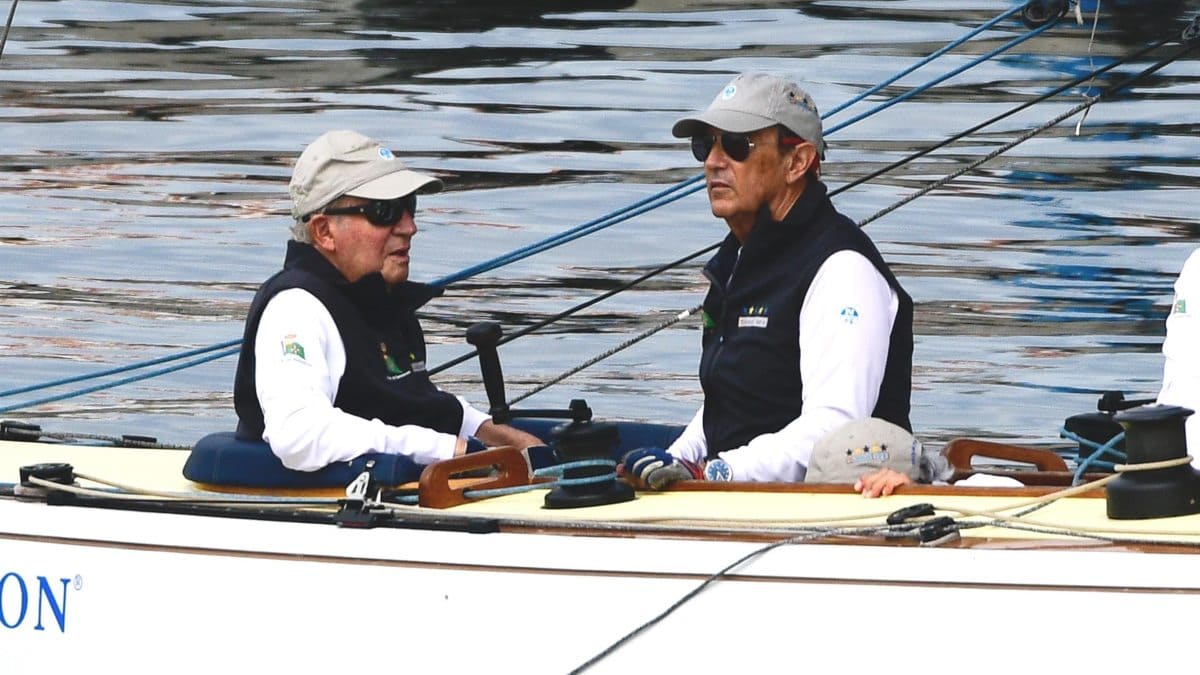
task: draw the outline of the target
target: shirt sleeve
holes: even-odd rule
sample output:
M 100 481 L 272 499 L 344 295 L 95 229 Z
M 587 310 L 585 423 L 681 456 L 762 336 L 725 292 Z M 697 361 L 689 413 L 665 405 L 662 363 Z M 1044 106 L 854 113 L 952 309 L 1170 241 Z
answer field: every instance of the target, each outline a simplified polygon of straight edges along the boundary
M 1196 249 L 1188 258 L 1174 285 L 1174 295 L 1171 312 L 1166 320 L 1166 336 L 1162 348 L 1164 359 L 1162 387 L 1157 398 L 1158 403 L 1185 407 L 1197 412 L 1186 419 L 1185 430 L 1189 452 L 1193 458 L 1193 464 L 1200 468 L 1200 351 L 1194 347 L 1200 343 L 1200 249 Z
M 877 403 L 887 360 L 891 332 L 899 306 L 899 297 L 871 262 L 857 252 L 848 250 L 834 253 L 820 267 L 806 295 L 799 317 L 800 370 L 803 383 L 803 413 L 777 432 L 760 435 L 743 446 L 719 454 L 730 466 L 735 480 L 799 482 L 804 479 L 815 442 L 847 421 L 870 417 Z
M 674 441 L 668 449 L 668 453 L 677 458 L 701 465 L 705 462 L 707 454 L 707 445 L 703 427 L 703 417 L 704 409 L 702 405 L 678 438 Z
M 268 303 L 261 318 L 255 341 L 255 374 L 258 399 L 264 414 L 264 438 L 285 466 L 294 470 L 314 471 L 335 462 L 348 461 L 369 452 L 405 455 L 422 464 L 453 457 L 458 437 L 416 425 L 390 426 L 377 419 L 364 419 L 334 407 L 339 382 L 345 370 L 345 351 L 335 324 L 327 309 L 315 296 L 301 289 L 288 289 L 277 294 Z M 469 425 L 465 400 L 463 428 Z

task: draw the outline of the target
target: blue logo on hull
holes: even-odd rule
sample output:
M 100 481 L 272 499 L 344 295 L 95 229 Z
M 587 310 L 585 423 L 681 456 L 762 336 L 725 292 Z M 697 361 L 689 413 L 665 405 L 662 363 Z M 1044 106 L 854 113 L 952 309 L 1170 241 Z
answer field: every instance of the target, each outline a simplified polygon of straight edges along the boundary
M 0 577 L 0 628 L 16 629 L 28 624 L 35 613 L 36 617 L 31 630 L 42 631 L 46 630 L 45 621 L 52 618 L 51 629 L 56 625 L 60 633 L 66 633 L 67 594 L 71 578 L 58 578 L 61 583 L 61 593 L 55 593 L 55 585 L 46 577 L 37 575 L 35 588 L 20 575 L 15 572 L 9 572 Z M 31 611 L 31 604 L 36 604 L 36 613 Z M 74 586 L 79 587 L 80 582 L 77 578 Z

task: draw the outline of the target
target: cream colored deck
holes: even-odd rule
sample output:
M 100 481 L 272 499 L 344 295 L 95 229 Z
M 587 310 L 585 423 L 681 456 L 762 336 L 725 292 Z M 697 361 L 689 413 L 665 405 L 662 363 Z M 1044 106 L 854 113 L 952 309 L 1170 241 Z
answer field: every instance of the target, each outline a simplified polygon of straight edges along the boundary
M 952 489 L 917 492 L 870 500 L 853 493 L 805 492 L 674 491 L 663 493 L 640 493 L 634 501 L 590 508 L 559 510 L 542 508 L 545 489 L 482 500 L 448 509 L 453 513 L 494 516 L 536 523 L 602 522 L 641 523 L 738 530 L 757 530 L 809 525 L 858 526 L 882 524 L 886 515 L 904 506 L 924 502 L 933 503 L 940 513 L 962 519 L 981 512 L 1000 511 L 1007 513 L 1038 498 L 1038 494 L 1015 494 L 1023 491 L 1003 490 L 1004 496 L 986 496 L 973 489 L 970 494 L 957 495 Z M 77 474 L 92 476 L 140 490 L 162 492 L 201 492 L 204 488 L 186 480 L 181 473 L 187 451 L 101 447 L 0 441 L 0 482 L 16 483 L 20 465 L 65 461 L 73 465 Z M 1024 524 L 1037 527 L 1175 542 L 1200 542 L 1200 515 L 1142 521 L 1113 521 L 1106 518 L 1104 498 L 1074 497 L 1059 500 L 1021 519 Z M 1042 533 L 993 527 L 963 530 L 963 537 L 978 539 L 1063 539 L 1063 533 Z

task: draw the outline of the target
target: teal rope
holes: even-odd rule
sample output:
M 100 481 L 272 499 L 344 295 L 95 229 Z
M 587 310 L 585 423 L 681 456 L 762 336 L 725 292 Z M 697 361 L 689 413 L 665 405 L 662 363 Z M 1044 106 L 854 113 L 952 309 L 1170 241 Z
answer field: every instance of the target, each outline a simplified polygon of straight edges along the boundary
M 462 495 L 469 499 L 482 499 L 520 493 L 540 489 L 550 489 L 557 486 L 577 486 L 610 482 L 616 479 L 616 462 L 612 460 L 595 459 L 570 462 L 534 470 L 535 477 L 559 477 L 557 480 L 503 488 L 464 490 Z M 611 472 L 582 478 L 566 479 L 560 477 L 566 469 L 583 468 L 589 467 L 607 467 L 613 469 Z M 419 505 L 419 495 L 398 495 L 390 498 L 389 502 L 407 505 Z
M 1111 471 L 1116 468 L 1112 463 L 1100 461 L 1099 457 L 1107 453 L 1120 461 L 1124 462 L 1127 458 L 1125 454 L 1115 449 L 1116 444 L 1125 438 L 1125 432 L 1119 432 L 1102 445 L 1071 432 L 1064 427 L 1060 431 L 1060 437 L 1067 438 L 1075 441 L 1086 447 L 1092 448 L 1094 452 L 1080 462 L 1073 476 L 1072 485 L 1080 485 L 1084 475 L 1089 467 L 1094 465 L 1100 468 L 1105 468 Z

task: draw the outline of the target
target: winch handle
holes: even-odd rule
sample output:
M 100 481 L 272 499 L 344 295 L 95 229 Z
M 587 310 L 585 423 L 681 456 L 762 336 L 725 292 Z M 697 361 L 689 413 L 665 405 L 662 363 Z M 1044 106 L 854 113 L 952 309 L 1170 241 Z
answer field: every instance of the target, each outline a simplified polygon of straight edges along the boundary
M 500 324 L 495 322 L 480 322 L 472 325 L 466 330 L 466 339 L 477 351 L 483 380 L 490 407 L 489 414 L 499 422 L 507 416 L 508 406 L 505 394 L 502 370 L 497 350 L 497 346 L 503 334 Z

